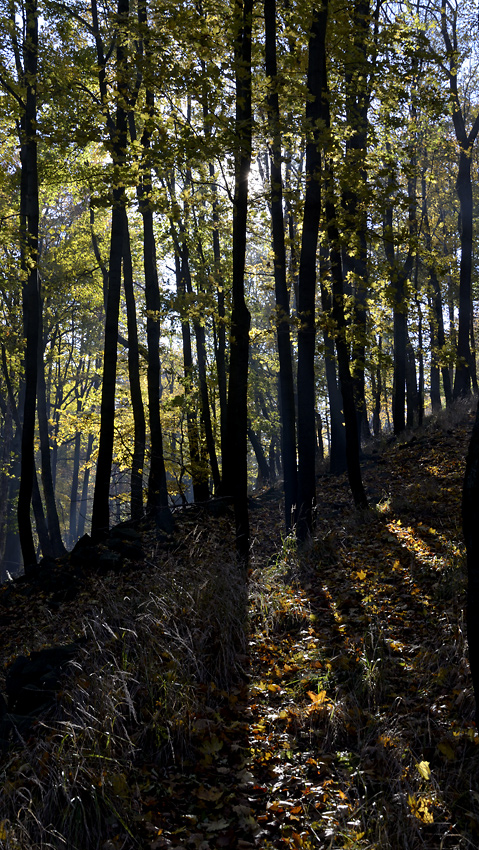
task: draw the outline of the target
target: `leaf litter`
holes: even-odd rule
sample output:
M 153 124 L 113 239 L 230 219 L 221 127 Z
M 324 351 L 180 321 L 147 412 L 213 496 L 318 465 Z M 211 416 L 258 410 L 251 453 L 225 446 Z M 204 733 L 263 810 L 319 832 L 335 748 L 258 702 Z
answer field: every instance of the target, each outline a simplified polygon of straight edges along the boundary
M 186 595 L 178 590 L 176 632 L 171 625 L 161 670 L 165 699 L 158 693 L 158 680 L 130 687 L 137 714 L 149 719 L 124 724 L 133 746 L 113 755 L 109 766 L 104 750 L 87 764 L 90 778 L 108 802 L 90 846 L 176 850 L 308 848 L 473 848 L 479 843 L 479 750 L 464 633 L 465 569 L 460 520 L 461 485 L 472 418 L 467 411 L 453 423 L 437 420 L 423 430 L 364 454 L 364 478 L 372 508 L 360 514 L 351 507 L 346 479 L 319 474 L 315 537 L 299 551 L 293 538 L 282 535 L 282 506 L 279 491 L 257 494 L 252 503 L 253 546 L 250 574 L 246 645 L 237 644 L 235 659 L 215 668 L 207 642 L 189 663 L 201 640 L 188 604 L 195 605 L 200 597 L 191 587 Z M 2 635 L 4 663 L 14 657 L 13 642 L 29 651 L 50 641 L 60 628 L 65 637 L 107 594 L 142 594 L 134 575 L 95 579 L 74 603 L 65 603 L 51 617 L 48 594 L 38 600 L 19 593 Z M 140 578 L 150 592 L 170 565 L 176 583 L 182 570 L 201 584 L 201 565 L 225 560 L 232 544 L 231 521 L 187 511 L 180 521 L 183 546 L 150 553 L 151 576 Z M 26 753 L 11 746 L 4 758 L 3 777 L 12 789 L 29 786 L 20 762 Z M 12 816 L 6 809 L 0 819 L 1 844 L 13 847 Z M 57 746 L 53 719 L 43 728 L 43 761 L 54 760 L 45 743 Z M 221 622 L 208 636 L 216 655 L 221 651 Z M 147 690 L 156 688 L 156 713 L 144 706 Z M 178 626 L 183 609 L 188 629 Z M 118 637 L 118 622 L 108 625 Z M 154 628 L 165 626 L 157 614 Z

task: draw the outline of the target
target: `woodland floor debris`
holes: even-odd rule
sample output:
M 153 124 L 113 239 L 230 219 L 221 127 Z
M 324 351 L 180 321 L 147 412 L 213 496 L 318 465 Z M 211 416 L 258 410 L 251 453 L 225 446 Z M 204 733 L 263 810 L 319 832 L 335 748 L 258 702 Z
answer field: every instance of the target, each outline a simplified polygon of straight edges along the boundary
M 20 737 L 2 754 L 3 797 L 0 809 L 0 846 L 7 848 L 67 847 L 116 848 L 239 848 L 409 848 L 474 848 L 479 844 L 479 749 L 463 631 L 464 559 L 460 521 L 461 484 L 472 417 L 466 414 L 451 425 L 446 421 L 366 456 L 364 477 L 372 507 L 358 514 L 351 506 L 346 480 L 320 475 L 315 539 L 299 552 L 292 537 L 281 537 L 282 508 L 278 493 L 254 500 L 252 559 L 246 641 L 241 636 L 247 610 L 242 583 L 235 576 L 230 518 L 191 512 L 179 520 L 179 534 L 166 550 L 146 528 L 142 533 L 143 558 L 103 576 L 92 571 L 73 598 L 60 598 L 50 583 L 29 593 L 26 583 L 0 590 L 3 667 L 7 667 L 18 654 L 85 639 L 78 671 L 27 739 Z

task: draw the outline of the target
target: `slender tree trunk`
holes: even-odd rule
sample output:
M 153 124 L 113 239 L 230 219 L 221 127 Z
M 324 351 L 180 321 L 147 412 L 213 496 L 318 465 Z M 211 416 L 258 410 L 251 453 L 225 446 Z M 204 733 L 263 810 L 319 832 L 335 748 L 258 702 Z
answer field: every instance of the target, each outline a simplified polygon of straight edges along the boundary
M 407 428 L 414 428 L 419 422 L 419 395 L 417 383 L 416 362 L 413 347 L 407 333 L 406 350 L 406 377 L 407 399 Z
M 113 459 L 116 377 L 117 359 L 117 347 L 123 244 L 124 218 L 123 212 L 124 198 L 124 191 L 122 187 L 114 189 L 114 205 L 112 211 L 108 295 L 105 325 L 102 392 L 100 414 L 100 434 L 92 518 L 92 538 L 97 539 L 109 531 L 109 498 Z
M 88 440 L 84 464 L 85 466 L 83 477 L 82 491 L 79 506 L 78 514 L 77 537 L 80 538 L 84 535 L 87 511 L 88 507 L 88 496 L 90 473 L 90 467 L 89 463 L 92 452 L 94 440 L 94 436 L 91 432 L 88 436 Z
M 244 280 L 245 275 L 247 210 L 248 204 L 248 179 L 251 162 L 252 128 L 251 79 L 251 33 L 253 0 L 235 0 L 236 22 L 237 31 L 235 41 L 236 128 L 237 146 L 235 157 L 235 183 L 233 213 L 233 238 L 232 250 L 233 266 L 230 359 L 227 412 L 227 453 L 225 458 L 224 479 L 225 492 L 233 497 L 236 533 L 236 545 L 238 556 L 246 562 L 249 551 L 249 523 L 247 493 L 247 396 L 250 314 L 246 305 Z
M 323 335 L 325 351 L 325 369 L 328 392 L 331 426 L 329 456 L 329 467 L 331 474 L 341 475 L 347 470 L 346 453 L 346 439 L 341 391 L 338 385 L 336 370 L 336 362 L 334 340 L 329 332 L 327 322 L 323 326 Z M 321 296 L 323 313 L 327 315 L 331 314 L 332 304 L 331 297 L 321 279 Z
M 472 371 L 472 361 L 469 337 L 471 322 L 471 287 L 473 236 L 473 206 L 471 172 L 471 166 L 473 147 L 479 132 L 479 113 L 476 117 L 468 134 L 466 130 L 464 111 L 461 106 L 458 87 L 457 59 L 458 51 L 457 17 L 454 12 L 448 19 L 449 8 L 445 3 L 441 8 L 441 29 L 449 65 L 447 72 L 452 110 L 452 118 L 456 137 L 460 150 L 456 188 L 460 205 L 460 240 L 461 248 L 457 345 L 457 361 L 453 393 L 454 399 L 470 394 Z
M 43 341 L 42 312 L 41 306 L 42 301 L 40 296 L 39 326 L 38 343 L 39 341 L 37 376 L 37 409 L 40 443 L 41 465 L 41 475 L 46 509 L 48 532 L 54 557 L 60 557 L 66 551 L 62 540 L 59 519 L 56 505 L 51 464 L 51 455 L 49 434 L 46 389 L 43 355 L 44 350 Z
M 248 437 L 255 454 L 256 459 L 258 466 L 258 475 L 259 483 L 265 483 L 271 481 L 271 472 L 262 447 L 260 439 L 249 423 L 248 428 Z
M 108 294 L 106 307 L 102 391 L 100 415 L 100 434 L 92 516 L 92 537 L 97 540 L 109 531 L 109 496 L 113 457 L 118 330 L 124 234 L 124 213 L 126 198 L 121 173 L 125 160 L 127 144 L 127 123 L 125 105 L 128 101 L 127 68 L 125 43 L 126 33 L 120 30 L 128 23 L 129 11 L 129 0 L 118 0 L 117 10 L 120 32 L 116 44 L 116 55 L 118 92 L 115 125 L 110 131 L 112 139 L 112 153 L 116 175 L 114 188 L 112 192 L 113 198 L 108 279 Z M 100 89 L 104 84 L 104 59 L 99 57 Z
M 467 556 L 467 571 L 468 575 L 466 619 L 470 666 L 474 691 L 476 707 L 475 720 L 479 728 L 479 405 L 471 437 L 467 456 L 462 498 L 462 518 Z
M 362 481 L 360 465 L 360 447 L 354 396 L 354 387 L 350 369 L 348 348 L 345 336 L 346 324 L 344 312 L 344 295 L 339 236 L 335 222 L 336 215 L 332 198 L 332 188 L 333 182 L 331 173 L 326 204 L 326 213 L 328 224 L 328 237 L 330 244 L 331 270 L 332 276 L 332 314 L 336 329 L 336 347 L 338 362 L 338 369 L 343 403 L 346 443 L 346 457 L 349 482 L 355 505 L 360 508 L 366 508 L 368 504 Z
M 332 315 L 336 331 L 336 347 L 345 425 L 347 470 L 351 491 L 356 507 L 365 509 L 368 505 L 366 494 L 363 486 L 360 465 L 360 444 L 354 395 L 354 386 L 350 368 L 349 353 L 346 337 L 346 322 L 344 310 L 344 284 L 339 236 L 334 199 L 334 177 L 331 160 L 326 152 L 325 185 L 325 207 L 330 256 L 332 287 Z M 330 131 L 329 89 L 327 83 L 326 61 L 324 55 L 324 87 L 325 91 L 324 110 L 324 122 L 326 130 Z
M 366 205 L 367 175 L 366 166 L 369 98 L 368 83 L 368 42 L 370 23 L 370 0 L 355 0 L 352 4 L 352 42 L 350 50 L 346 52 L 347 62 L 345 73 L 346 93 L 345 105 L 348 130 L 345 148 L 346 166 L 344 170 L 346 183 L 343 187 L 341 200 L 345 218 L 345 233 L 348 246 L 343 253 L 347 264 L 344 268 L 345 278 L 350 271 L 353 277 L 354 311 L 354 338 L 352 358 L 353 362 L 353 382 L 359 435 L 369 436 L 366 405 L 364 380 L 368 283 L 367 246 L 367 214 Z
M 210 162 L 208 167 L 212 194 L 212 242 L 214 265 L 214 274 L 217 302 L 217 319 L 213 318 L 213 329 L 215 360 L 218 385 L 218 392 L 220 415 L 220 439 L 222 463 L 227 451 L 227 381 L 226 358 L 225 284 L 221 270 L 220 232 L 219 234 L 220 220 L 217 187 L 214 164 Z M 209 139 L 211 135 L 211 125 L 206 86 L 203 92 L 203 112 L 205 136 Z M 219 495 L 223 487 L 221 477 L 217 485 L 215 479 L 216 473 L 211 450 L 209 449 L 215 492 Z M 201 63 L 205 77 L 207 72 L 205 63 Z M 200 366 L 200 353 L 198 348 L 198 362 Z M 216 459 L 216 450 L 214 455 Z
M 26 274 L 26 282 L 23 288 L 23 315 L 26 346 L 24 362 L 25 368 L 25 389 L 22 427 L 21 470 L 18 503 L 18 525 L 25 573 L 28 577 L 36 572 L 37 562 L 30 513 L 35 466 L 34 453 L 35 417 L 37 383 L 40 303 L 38 272 L 38 234 L 39 214 L 36 125 L 37 117 L 36 91 L 38 54 L 38 21 L 37 0 L 25 0 L 26 30 L 24 45 L 24 73 L 26 89 L 24 112 L 22 116 L 20 137 L 21 183 L 20 215 L 22 268 Z
M 74 442 L 73 464 L 70 497 L 69 528 L 69 544 L 72 548 L 77 540 L 78 508 L 78 489 L 80 461 L 81 437 L 81 432 L 77 431 L 75 435 Z M 81 402 L 79 398 L 77 401 L 77 416 L 81 411 Z
M 187 289 L 191 290 L 188 248 L 184 240 L 181 250 L 181 257 L 176 257 L 177 291 L 181 316 L 182 343 L 184 374 L 184 388 L 191 476 L 193 488 L 194 502 L 206 502 L 209 496 L 207 473 L 202 464 L 200 450 L 200 436 L 197 418 L 196 403 L 193 399 L 193 378 L 194 368 L 192 350 L 190 325 L 187 313 L 185 294 Z
M 151 136 L 155 123 L 154 93 L 148 85 L 145 92 L 145 105 L 148 118 L 146 122 L 141 140 L 142 152 L 140 179 L 137 189 L 139 207 L 143 222 L 143 244 L 145 287 L 145 297 L 147 316 L 147 336 L 148 358 L 147 380 L 148 390 L 148 412 L 150 432 L 150 469 L 149 473 L 147 507 L 149 512 L 153 513 L 160 529 L 170 533 L 173 529 L 173 518 L 169 507 L 160 412 L 161 380 L 160 357 L 160 324 L 161 304 L 157 265 L 156 247 L 153 222 L 152 198 L 152 169 Z M 138 21 L 144 33 L 145 54 L 147 58 L 151 58 L 150 35 L 148 23 L 146 0 L 138 0 Z
M 266 74 L 270 89 L 267 97 L 269 129 L 272 140 L 270 159 L 271 173 L 271 211 L 274 263 L 277 339 L 280 375 L 281 450 L 284 479 L 285 511 L 285 524 L 288 531 L 294 523 L 297 494 L 297 478 L 295 410 L 292 358 L 290 330 L 290 296 L 286 276 L 286 261 L 283 208 L 283 185 L 281 167 L 281 141 L 276 52 L 276 0 L 264 0 Z
M 460 234 L 461 250 L 459 296 L 459 306 L 457 344 L 457 361 L 453 394 L 455 399 L 469 394 L 471 390 L 471 360 L 470 337 L 472 293 L 471 289 L 472 267 L 473 226 L 473 208 L 471 170 L 471 153 L 461 149 L 459 159 L 459 170 L 456 186 L 460 204 Z
M 143 471 L 145 455 L 146 429 L 144 410 L 140 379 L 138 332 L 137 327 L 136 309 L 133 282 L 133 273 L 128 220 L 126 209 L 124 209 L 123 238 L 123 275 L 125 298 L 127 313 L 128 341 L 128 366 L 131 402 L 134 422 L 134 445 L 132 458 L 131 481 L 131 518 L 136 519 L 143 517 Z
M 320 10 L 313 8 L 308 53 L 308 74 L 307 81 L 309 97 L 306 106 L 306 119 L 310 136 L 306 148 L 306 184 L 298 288 L 298 318 L 300 323 L 298 333 L 298 490 L 297 535 L 299 540 L 305 540 L 312 531 L 313 511 L 316 499 L 315 448 L 315 300 L 318 234 L 321 212 L 321 123 L 324 119 L 323 113 L 324 109 L 323 100 L 326 90 L 325 67 L 325 44 L 328 8 L 325 2 Z

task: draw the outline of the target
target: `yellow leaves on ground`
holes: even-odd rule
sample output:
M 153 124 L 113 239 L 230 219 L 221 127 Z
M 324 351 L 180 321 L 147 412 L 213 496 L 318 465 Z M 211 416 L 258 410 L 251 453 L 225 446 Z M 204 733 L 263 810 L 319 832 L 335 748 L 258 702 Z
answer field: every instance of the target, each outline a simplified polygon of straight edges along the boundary
M 434 818 L 432 813 L 429 808 L 432 804 L 432 800 L 428 797 L 421 796 L 417 797 L 410 794 L 408 796 L 408 804 L 413 815 L 424 824 L 430 824 L 434 823 Z
M 426 780 L 429 780 L 431 776 L 431 772 L 429 762 L 425 761 L 421 761 L 421 762 L 416 764 L 416 767 L 421 777 Z

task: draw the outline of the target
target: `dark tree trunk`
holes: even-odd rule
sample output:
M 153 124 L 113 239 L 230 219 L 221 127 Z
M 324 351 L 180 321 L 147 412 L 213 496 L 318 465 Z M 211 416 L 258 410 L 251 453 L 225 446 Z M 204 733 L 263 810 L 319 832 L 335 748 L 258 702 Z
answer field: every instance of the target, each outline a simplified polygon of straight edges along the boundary
M 184 389 L 191 477 L 195 502 L 199 503 L 207 501 L 209 497 L 208 480 L 208 474 L 202 463 L 200 443 L 201 439 L 198 426 L 196 407 L 196 403 L 193 398 L 194 366 L 193 362 L 190 326 L 187 309 L 186 292 L 191 290 L 191 283 L 189 265 L 189 256 L 185 234 L 183 230 L 183 243 L 181 247 L 181 259 L 178 255 L 175 259 L 176 267 L 177 291 L 181 321 L 183 359 L 184 373 Z
M 441 8 L 441 29 L 449 63 L 448 74 L 452 117 L 457 141 L 460 149 L 456 188 L 460 204 L 460 239 L 461 247 L 457 349 L 457 361 L 453 393 L 454 399 L 470 394 L 472 373 L 472 361 L 469 337 L 471 322 L 471 287 L 473 236 L 473 206 L 471 172 L 471 166 L 473 147 L 479 132 L 479 114 L 475 119 L 469 134 L 466 130 L 464 111 L 461 106 L 458 88 L 457 57 L 458 47 L 457 18 L 453 16 L 449 21 L 447 15 L 448 8 L 445 3 Z M 450 24 L 452 29 L 450 36 L 449 29 Z
M 321 146 L 322 140 L 321 123 L 324 119 L 324 99 L 326 87 L 325 70 L 325 44 L 327 20 L 327 2 L 319 9 L 313 8 L 308 51 L 308 74 L 307 81 L 309 97 L 306 106 L 306 118 L 310 135 L 306 148 L 306 163 L 305 168 L 306 184 L 298 288 L 298 373 L 297 386 L 298 408 L 298 489 L 297 538 L 304 541 L 312 531 L 313 511 L 316 499 L 315 450 L 316 442 L 315 423 L 315 301 L 318 234 L 321 212 Z
M 124 191 L 121 187 L 114 190 L 115 201 L 112 212 L 108 295 L 105 325 L 103 371 L 100 417 L 100 433 L 92 518 L 92 537 L 97 540 L 109 531 L 109 497 L 113 458 L 117 348 L 118 327 L 121 283 L 124 219 Z
M 330 255 L 332 287 L 332 316 L 335 325 L 339 380 L 340 380 L 345 426 L 347 472 L 355 507 L 364 508 L 368 506 L 366 494 L 363 486 L 360 465 L 360 444 L 357 423 L 357 414 L 355 405 L 353 379 L 351 375 L 348 346 L 346 338 L 346 322 L 344 310 L 344 284 L 339 236 L 334 199 L 334 176 L 331 162 L 327 152 L 326 156 L 325 183 L 325 208 Z M 327 81 L 326 58 L 323 52 L 324 102 L 324 124 L 329 133 L 330 126 L 329 91 Z
M 147 116 L 141 140 L 142 155 L 137 195 L 143 222 L 143 247 L 144 263 L 147 341 L 148 355 L 147 381 L 148 391 L 148 413 L 150 432 L 150 468 L 148 482 L 147 510 L 154 515 L 159 528 L 170 533 L 173 529 L 173 519 L 168 503 L 168 496 L 163 448 L 163 440 L 160 413 L 161 381 L 160 358 L 160 324 L 161 302 L 157 266 L 156 247 L 153 222 L 152 197 L 152 167 L 151 136 L 155 123 L 155 113 L 154 94 L 150 87 L 146 85 L 145 96 L 145 109 Z M 138 21 L 143 34 L 143 42 L 146 58 L 150 60 L 152 53 L 146 0 L 138 0 Z
M 39 544 L 43 557 L 50 559 L 54 557 L 54 553 L 51 542 L 44 512 L 36 470 L 34 472 L 32 492 L 32 504 Z
M 215 360 L 218 385 L 218 392 L 220 415 L 220 439 L 222 463 L 226 455 L 227 435 L 227 383 L 226 360 L 225 284 L 221 270 L 220 236 L 219 231 L 220 221 L 214 163 L 209 162 L 209 175 L 211 183 L 212 201 L 212 242 L 214 265 L 214 274 L 217 302 L 217 318 L 213 317 L 213 329 Z M 205 136 L 209 139 L 211 134 L 211 125 L 206 86 L 203 95 L 203 112 Z M 219 495 L 222 491 L 223 486 L 221 476 L 217 484 L 215 479 L 216 473 L 211 449 L 208 447 L 215 491 Z M 202 63 L 203 72 L 206 78 L 207 71 L 206 64 Z M 198 349 L 198 359 L 200 362 L 200 354 Z M 216 459 L 216 449 L 213 455 Z
M 462 498 L 462 518 L 467 556 L 467 570 L 468 576 L 466 621 L 469 652 L 469 660 L 475 697 L 476 709 L 475 718 L 476 724 L 479 728 L 479 405 L 478 407 L 467 456 Z
M 143 517 L 143 472 L 145 453 L 146 431 L 145 417 L 140 379 L 138 334 L 137 326 L 136 309 L 133 282 L 133 272 L 127 211 L 123 211 L 124 216 L 123 231 L 123 274 L 125 298 L 127 313 L 128 341 L 128 366 L 131 402 L 134 422 L 134 443 L 132 459 L 131 480 L 131 518 L 136 519 Z
M 248 179 L 251 162 L 252 123 L 251 82 L 251 36 L 253 0 L 235 0 L 237 32 L 235 42 L 236 125 L 237 148 L 235 155 L 235 188 L 234 192 L 232 256 L 233 264 L 230 358 L 227 412 L 227 453 L 225 458 L 224 479 L 225 494 L 233 496 L 236 533 L 236 546 L 239 557 L 246 562 L 249 552 L 249 523 L 247 493 L 247 394 L 250 314 L 246 305 L 244 280 L 245 272 L 247 213 L 248 199 Z
M 37 114 L 36 92 L 38 53 L 38 21 L 37 0 L 25 0 L 26 30 L 23 52 L 24 64 L 25 106 L 21 121 L 20 143 L 21 177 L 20 219 L 22 268 L 26 275 L 26 282 L 23 288 L 23 313 L 26 347 L 24 360 L 25 372 L 25 390 L 22 426 L 21 469 L 18 503 L 18 526 L 25 573 L 28 577 L 36 572 L 37 560 L 33 537 L 30 511 L 31 507 L 33 482 L 35 473 L 34 444 L 38 360 L 40 302 L 38 271 L 38 235 L 39 213 L 36 122 Z
M 419 422 L 419 395 L 417 383 L 416 362 L 413 347 L 407 333 L 406 350 L 406 377 L 407 399 L 407 428 L 414 428 Z
M 264 0 L 266 76 L 270 86 L 267 100 L 269 129 L 272 140 L 270 157 L 271 177 L 271 211 L 274 263 L 277 341 L 279 360 L 279 369 L 281 433 L 281 448 L 284 482 L 285 510 L 285 524 L 288 531 L 294 523 L 297 494 L 297 478 L 295 408 L 292 359 L 290 331 L 290 296 L 286 276 L 286 261 L 283 208 L 283 186 L 281 166 L 281 141 L 276 50 L 276 0 Z
M 265 456 L 259 437 L 250 425 L 248 427 L 248 437 L 255 454 L 256 459 L 258 466 L 258 475 L 259 483 L 269 482 L 271 479 L 271 471 Z
M 380 365 L 379 362 L 376 369 L 376 373 L 372 370 L 371 379 L 371 385 L 373 400 L 373 433 L 375 437 L 379 436 L 381 429 L 380 420 L 381 408 L 382 378 Z M 381 351 L 382 343 L 381 337 L 378 338 L 378 346 L 379 352 Z
M 40 443 L 41 465 L 41 476 L 46 509 L 48 532 L 54 557 L 60 557 L 66 551 L 62 540 L 59 519 L 56 505 L 51 464 L 51 454 L 48 423 L 48 417 L 46 387 L 43 356 L 44 350 L 43 342 L 42 301 L 40 296 L 39 326 L 38 343 L 39 341 L 37 376 L 37 409 Z
M 452 388 L 448 365 L 443 362 L 445 345 L 445 335 L 441 289 L 434 260 L 432 256 L 432 237 L 430 228 L 427 204 L 426 183 L 426 172 L 424 167 L 421 181 L 422 203 L 422 223 L 427 251 L 431 258 L 428 264 L 429 278 L 433 311 L 433 319 L 430 324 L 431 330 L 431 388 L 430 393 L 432 410 L 438 410 L 441 406 L 439 379 L 439 363 L 441 363 L 441 368 L 446 406 L 450 405 L 452 401 Z
M 74 440 L 74 446 L 73 465 L 70 498 L 69 525 L 69 544 L 72 548 L 77 540 L 78 532 L 78 493 L 79 475 L 80 461 L 81 439 L 81 432 L 77 430 Z M 77 401 L 77 416 L 81 411 L 81 402 L 79 398 Z
M 471 390 L 471 360 L 470 337 L 472 294 L 471 286 L 472 268 L 473 220 L 473 208 L 471 170 L 471 156 L 470 151 L 461 150 L 459 158 L 459 171 L 456 186 L 460 204 L 460 235 L 461 249 L 457 346 L 457 361 L 453 394 L 455 399 L 469 394 Z
M 90 433 L 88 436 L 88 440 L 85 458 L 85 467 L 83 477 L 82 491 L 80 500 L 78 513 L 77 536 L 79 538 L 83 536 L 85 532 L 85 526 L 87 513 L 89 481 L 90 477 L 90 467 L 89 463 L 93 447 L 94 439 L 94 435 Z
M 336 215 L 332 195 L 333 178 L 331 173 L 326 204 L 327 225 L 330 248 L 332 283 L 332 314 L 336 329 L 336 347 L 338 362 L 338 368 L 343 404 L 346 444 L 346 456 L 348 477 L 355 506 L 361 508 L 366 508 L 368 504 L 362 481 L 360 465 L 360 446 L 354 395 L 354 387 L 350 369 L 348 348 L 345 336 L 346 326 L 346 321 L 344 313 L 344 293 L 338 230 L 335 223 Z
M 341 392 L 337 382 L 335 349 L 334 340 L 329 331 L 327 321 L 323 327 L 323 333 L 325 352 L 325 368 L 328 393 L 331 426 L 329 460 L 330 472 L 335 475 L 342 475 L 347 470 L 346 453 L 346 439 Z M 321 279 L 321 291 L 322 309 L 325 314 L 330 314 L 332 307 L 331 297 Z
M 342 203 L 346 241 L 344 275 L 352 274 L 353 282 L 354 308 L 353 383 L 359 435 L 364 434 L 365 438 L 369 437 L 364 380 L 368 283 L 367 248 L 367 214 L 366 207 L 367 175 L 366 166 L 369 98 L 368 83 L 368 42 L 370 23 L 370 0 L 354 0 L 352 15 L 352 44 L 346 53 L 347 61 L 345 72 L 346 94 L 345 102 L 348 131 L 345 148 L 345 184 L 342 191 Z
M 109 497 L 113 458 L 118 329 L 124 235 L 124 213 L 126 198 L 121 173 L 125 161 L 127 144 L 127 122 L 125 106 L 128 101 L 127 64 L 125 41 L 129 14 L 129 0 L 118 0 L 117 11 L 120 34 L 116 42 L 116 71 L 118 90 L 114 128 L 110 125 L 111 145 L 115 174 L 115 184 L 112 192 L 113 198 L 108 279 L 108 292 L 105 321 L 103 373 L 100 419 L 100 434 L 92 516 L 92 538 L 101 538 L 109 530 Z M 105 75 L 103 49 L 99 38 L 98 23 L 94 17 L 94 28 L 96 33 L 100 90 L 106 107 Z M 96 3 L 92 1 L 92 12 L 96 12 Z

